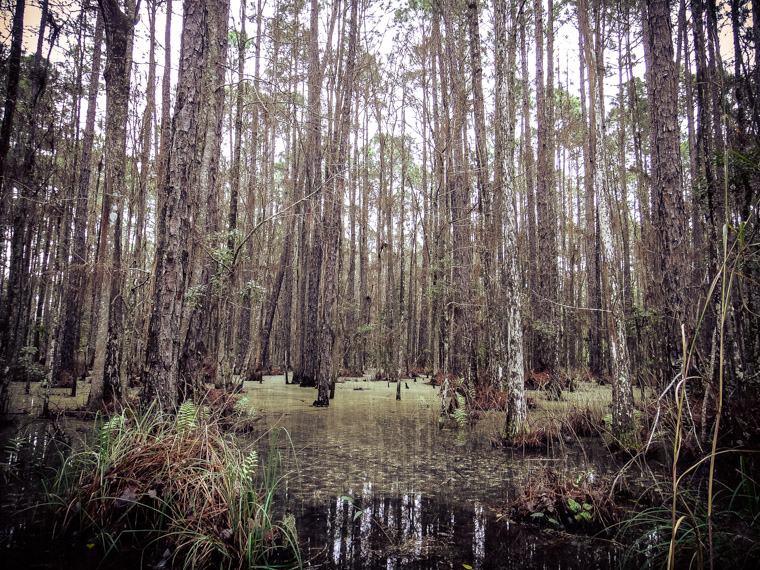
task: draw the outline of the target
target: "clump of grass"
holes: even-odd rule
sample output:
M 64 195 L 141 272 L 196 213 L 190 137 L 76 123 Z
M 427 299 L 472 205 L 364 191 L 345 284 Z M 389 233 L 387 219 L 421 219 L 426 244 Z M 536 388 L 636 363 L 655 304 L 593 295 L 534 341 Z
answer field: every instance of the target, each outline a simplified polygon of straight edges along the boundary
M 571 436 L 584 437 L 599 436 L 603 431 L 602 413 L 598 410 L 593 410 L 588 406 L 583 410 L 574 410 L 568 413 L 566 421 L 563 425 L 563 433 Z
M 555 443 L 560 442 L 560 433 L 554 424 L 529 427 L 526 431 L 507 438 L 502 438 L 501 443 L 501 447 L 514 448 L 520 448 L 528 450 L 540 450 L 547 449 Z
M 647 568 L 669 567 L 674 568 L 688 567 L 701 568 L 708 566 L 711 557 L 716 568 L 755 568 L 760 561 L 760 535 L 758 531 L 758 512 L 752 508 L 760 503 L 755 489 L 749 490 L 747 486 L 748 479 L 744 476 L 734 489 L 722 484 L 712 498 L 713 511 L 708 515 L 706 498 L 685 487 L 681 487 L 676 498 L 675 520 L 673 516 L 672 497 L 638 511 L 618 525 L 618 540 L 628 545 L 627 560 L 645 559 Z M 712 521 L 712 534 L 710 530 L 710 517 Z
M 105 557 L 126 550 L 140 549 L 148 563 L 188 568 L 250 568 L 286 562 L 291 566 L 301 566 L 293 518 L 276 521 L 273 514 L 274 493 L 278 483 L 279 456 L 273 444 L 267 465 L 259 466 L 256 451 L 242 452 L 221 429 L 219 419 L 207 409 L 186 401 L 174 417 L 168 417 L 153 406 L 143 413 L 128 408 L 100 424 L 91 447 L 70 456 L 56 478 L 63 532 L 81 537 L 87 550 L 100 547 Z

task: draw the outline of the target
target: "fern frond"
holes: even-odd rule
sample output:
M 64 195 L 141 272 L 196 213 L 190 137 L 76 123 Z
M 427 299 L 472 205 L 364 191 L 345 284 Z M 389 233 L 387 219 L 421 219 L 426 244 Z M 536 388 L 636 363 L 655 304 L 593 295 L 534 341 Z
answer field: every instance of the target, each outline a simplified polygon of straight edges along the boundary
M 250 484 L 253 480 L 254 473 L 258 463 L 258 456 L 256 450 L 252 450 L 245 459 L 242 466 L 242 471 L 244 479 Z
M 197 427 L 196 416 L 198 413 L 198 408 L 192 401 L 188 400 L 182 403 L 177 414 L 176 422 L 177 430 L 180 433 L 193 429 Z
M 465 398 L 461 394 L 457 394 L 458 407 L 454 410 L 453 415 L 454 418 L 460 428 L 465 426 L 467 421 L 467 413 L 465 407 L 466 403 Z

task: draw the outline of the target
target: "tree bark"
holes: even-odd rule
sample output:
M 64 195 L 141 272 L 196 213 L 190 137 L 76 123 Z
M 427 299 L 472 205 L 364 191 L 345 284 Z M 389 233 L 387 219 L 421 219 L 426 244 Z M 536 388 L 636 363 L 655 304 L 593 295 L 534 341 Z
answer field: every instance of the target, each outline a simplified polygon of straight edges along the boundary
M 121 220 L 124 197 L 126 193 L 126 131 L 130 90 L 131 44 L 134 29 L 135 7 L 133 2 L 128 3 L 127 14 L 122 11 L 117 0 L 99 0 L 104 24 L 107 54 L 104 76 L 106 80 L 106 114 L 104 159 L 105 167 L 104 192 L 104 213 L 109 219 L 102 219 L 101 252 L 107 238 L 110 217 L 114 216 L 110 271 L 104 273 L 101 282 L 98 334 L 96 348 L 96 360 L 93 372 L 92 388 L 88 402 L 88 409 L 97 409 L 104 403 L 120 398 L 122 393 L 121 364 L 121 329 L 123 313 L 121 294 L 122 277 L 121 272 Z M 111 208 L 114 201 L 116 206 L 114 215 Z
M 8 185 L 5 178 L 6 172 L 6 161 L 10 146 L 11 137 L 16 111 L 21 64 L 24 13 L 26 4 L 25 0 L 17 0 L 15 8 L 11 34 L 11 48 L 8 61 L 6 96 L 2 125 L 0 129 L 0 224 L 4 225 L 8 206 L 8 198 L 10 194 L 10 189 L 6 189 Z M 0 245 L 4 246 L 4 232 L 0 232 Z M 7 323 L 3 320 L 3 330 L 7 330 Z
M 687 228 L 682 189 L 682 165 L 677 104 L 678 100 L 677 76 L 673 57 L 672 30 L 669 0 L 646 0 L 643 7 L 647 23 L 644 40 L 647 68 L 647 80 L 649 100 L 649 124 L 651 159 L 651 182 L 653 206 L 653 228 L 655 239 L 655 251 L 662 252 L 652 260 L 659 266 L 652 272 L 652 276 L 661 276 L 662 280 L 655 280 L 655 285 L 662 282 L 662 290 L 658 292 L 659 301 L 658 306 L 665 318 L 666 333 L 664 362 L 670 369 L 663 371 L 670 378 L 678 369 L 682 354 L 681 329 L 686 317 L 686 301 L 684 297 L 690 280 L 686 260 Z
M 311 0 L 311 7 L 308 76 L 308 142 L 306 156 L 306 191 L 310 198 L 307 210 L 307 220 L 311 221 L 313 228 L 307 266 L 308 291 L 302 325 L 304 329 L 303 366 L 299 385 L 317 387 L 319 348 L 319 296 L 323 248 L 320 227 L 322 190 L 321 95 L 322 71 L 319 52 L 319 0 Z
M 527 239 L 527 260 L 528 274 L 527 278 L 529 306 L 531 318 L 535 318 L 536 310 L 536 303 L 533 292 L 537 289 L 536 268 L 538 264 L 537 234 L 535 209 L 535 181 L 536 169 L 532 134 L 530 106 L 531 94 L 528 65 L 528 55 L 526 43 L 526 30 L 528 22 L 524 9 L 520 21 L 520 41 L 522 84 L 522 109 L 521 160 L 524 170 L 526 207 L 524 216 L 527 217 L 526 229 Z M 530 326 L 526 332 L 528 337 L 525 343 L 528 349 L 526 353 L 529 360 L 527 368 L 531 369 L 535 366 L 534 357 L 534 335 Z
M 585 54 L 587 49 L 591 50 L 592 36 L 587 17 L 581 21 L 586 24 L 581 29 L 579 37 L 579 48 L 583 57 L 579 57 L 580 72 L 582 121 L 583 125 L 584 189 L 584 245 L 586 272 L 587 306 L 594 309 L 588 313 L 588 329 L 587 338 L 589 371 L 595 377 L 602 375 L 602 339 L 601 286 L 599 262 L 599 242 L 597 238 L 596 191 L 594 184 L 594 179 L 597 166 L 596 156 L 597 140 L 596 111 L 593 103 L 595 99 L 593 83 L 585 80 L 588 63 Z M 588 105 L 586 94 L 586 85 L 588 85 Z
M 161 105 L 160 134 L 160 145 L 157 158 L 156 195 L 156 212 L 160 212 L 162 208 L 162 188 L 166 179 L 171 146 L 172 121 L 171 116 L 171 77 L 172 57 L 171 42 L 172 34 L 171 30 L 172 24 L 172 0 L 166 0 L 164 40 L 164 72 L 162 78 Z M 151 284 L 155 287 L 155 281 Z M 159 237 L 156 236 L 156 243 Z
M 225 109 L 224 83 L 228 36 L 228 11 L 212 9 L 206 18 L 204 30 L 204 55 L 203 82 L 200 96 L 201 114 L 198 120 L 197 180 L 190 188 L 190 215 L 197 225 L 205 226 L 205 236 L 193 236 L 187 285 L 191 284 L 201 292 L 200 301 L 194 304 L 187 319 L 179 329 L 185 333 L 179 372 L 180 400 L 204 394 L 206 375 L 212 376 L 216 387 L 226 388 L 231 382 L 231 359 L 226 349 L 228 345 L 228 330 L 232 323 L 227 310 L 231 305 L 228 299 L 218 293 L 234 286 L 235 259 L 226 258 L 229 266 L 219 263 L 219 258 L 209 254 L 207 247 L 224 247 L 224 240 L 219 244 L 214 239 L 221 227 L 218 177 L 220 157 L 221 133 Z
M 525 397 L 522 311 L 520 295 L 521 279 L 519 271 L 519 251 L 517 236 L 516 186 L 511 173 L 512 165 L 507 163 L 508 152 L 497 152 L 495 192 L 504 196 L 502 203 L 504 210 L 503 222 L 505 266 L 502 271 L 499 285 L 504 289 L 497 302 L 504 300 L 506 322 L 495 327 L 497 338 L 495 359 L 496 385 L 507 390 L 507 410 L 503 436 L 509 438 L 514 437 L 524 432 L 527 415 L 527 407 Z M 508 118 L 506 112 L 510 105 L 509 82 L 510 72 L 507 49 L 514 50 L 514 28 L 508 40 L 506 30 L 507 0 L 496 0 L 494 6 L 495 76 L 495 107 L 494 112 L 496 149 L 507 149 L 509 145 L 508 138 L 514 131 L 514 124 L 507 124 L 508 119 L 514 121 L 514 116 Z
M 534 364 L 538 371 L 547 371 L 554 380 L 558 372 L 558 343 L 561 333 L 557 316 L 557 228 L 553 182 L 554 176 L 554 153 L 551 133 L 554 127 L 552 123 L 553 113 L 549 108 L 553 106 L 553 87 L 549 90 L 544 72 L 544 22 L 542 0 L 535 0 L 534 6 L 536 38 L 536 114 L 537 126 L 536 209 L 537 244 L 543 253 L 540 261 L 532 269 L 537 272 L 536 280 L 537 292 L 534 317 L 535 343 L 535 357 Z M 547 52 L 546 57 L 550 62 L 553 54 Z M 552 65 L 547 65 L 550 72 L 546 74 L 551 77 Z M 553 30 L 549 30 L 549 37 Z
M 74 220 L 74 239 L 70 265 L 68 269 L 69 276 L 65 292 L 63 324 L 60 346 L 60 372 L 68 374 L 76 378 L 76 354 L 79 347 L 81 312 L 84 308 L 84 287 L 87 268 L 86 230 L 88 214 L 89 188 L 91 180 L 95 120 L 100 80 L 101 56 L 101 49 L 104 33 L 102 14 L 98 12 L 93 44 L 93 55 L 88 92 L 86 117 L 82 143 L 82 153 L 77 190 L 76 209 Z
M 189 212 L 189 195 L 204 192 L 199 187 L 204 145 L 209 137 L 201 122 L 206 104 L 204 84 L 215 77 L 221 82 L 223 75 L 220 71 L 221 62 L 208 56 L 212 48 L 205 42 L 218 17 L 226 24 L 229 7 L 229 0 L 185 0 L 179 78 L 166 180 L 161 181 L 161 207 L 158 214 L 154 303 L 149 328 L 146 355 L 146 379 L 142 397 L 144 405 L 155 400 L 163 410 L 170 412 L 176 409 L 178 398 L 178 369 L 181 343 L 180 330 L 188 269 Z M 213 137 L 212 144 L 220 144 L 219 138 Z

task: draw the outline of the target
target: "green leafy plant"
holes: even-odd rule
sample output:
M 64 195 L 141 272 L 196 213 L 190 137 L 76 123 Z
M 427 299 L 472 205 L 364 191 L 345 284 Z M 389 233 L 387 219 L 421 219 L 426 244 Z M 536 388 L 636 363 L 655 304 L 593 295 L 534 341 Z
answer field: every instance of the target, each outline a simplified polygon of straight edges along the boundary
M 197 307 L 200 303 L 206 290 L 206 285 L 201 283 L 202 284 L 191 285 L 187 290 L 184 297 L 185 301 L 191 309 Z
M 24 375 L 31 381 L 41 381 L 45 379 L 45 368 L 35 360 L 35 356 L 37 353 L 37 348 L 33 346 L 26 346 L 21 349 L 18 363 Z
M 241 418 L 250 418 L 254 417 L 256 413 L 256 409 L 252 404 L 251 399 L 247 396 L 243 396 L 236 401 L 233 407 L 233 412 Z
M 592 519 L 592 515 L 591 513 L 593 509 L 592 505 L 585 503 L 579 503 L 572 498 L 568 498 L 567 502 L 569 510 L 572 512 L 575 519 L 580 522 L 590 523 Z
M 249 280 L 238 293 L 241 300 L 250 300 L 252 303 L 257 304 L 261 302 L 266 292 L 266 288 L 253 280 Z
M 458 426 L 461 428 L 465 426 L 467 422 L 467 412 L 465 407 L 466 403 L 465 398 L 461 394 L 457 394 L 457 406 L 453 411 L 452 415 Z
M 530 518 L 535 519 L 539 519 L 546 518 L 547 521 L 552 524 L 559 526 L 561 524 L 554 518 L 549 516 L 544 513 L 539 511 L 540 512 L 531 513 Z

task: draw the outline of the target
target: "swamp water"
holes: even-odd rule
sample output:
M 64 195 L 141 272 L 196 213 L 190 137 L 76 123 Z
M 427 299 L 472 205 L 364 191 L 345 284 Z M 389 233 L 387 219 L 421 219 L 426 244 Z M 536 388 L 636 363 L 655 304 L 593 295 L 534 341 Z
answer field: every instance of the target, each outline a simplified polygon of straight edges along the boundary
M 504 412 L 481 413 L 477 424 L 459 429 L 450 423 L 439 429 L 440 401 L 437 388 L 413 380 L 402 381 L 401 402 L 395 399 L 397 385 L 383 382 L 347 381 L 337 385 L 335 398 L 327 409 L 311 407 L 317 391 L 285 384 L 283 376 L 266 376 L 262 384 L 246 382 L 243 391 L 257 411 L 254 432 L 237 436 L 241 447 L 259 449 L 262 464 L 269 451 L 271 436 L 281 427 L 288 431 L 275 440 L 283 459 L 277 509 L 295 516 L 304 568 L 348 569 L 514 569 L 601 570 L 620 566 L 622 553 L 612 543 L 511 522 L 503 515 L 507 502 L 516 497 L 534 474 L 548 467 L 570 480 L 590 471 L 600 477 L 615 470 L 608 453 L 593 441 L 552 447 L 539 453 L 495 448 L 490 443 L 502 427 Z M 72 560 L 45 536 L 34 532 L 35 527 L 43 528 L 45 521 L 15 515 L 44 499 L 28 476 L 66 451 L 61 439 L 74 443 L 91 432 L 93 424 L 62 416 L 54 423 L 35 419 L 39 412 L 33 397 L 17 395 L 24 409 L 15 426 L 0 433 L 4 454 L 0 495 L 0 568 L 56 568 L 97 567 L 98 561 L 91 557 L 72 566 Z M 53 410 L 81 406 L 86 398 L 86 384 L 76 400 L 55 393 Z M 118 568 L 141 568 L 139 558 L 121 558 Z M 16 444 L 20 452 L 7 453 Z
M 283 481 L 279 495 L 282 508 L 295 516 L 305 566 L 337 569 L 540 568 L 593 570 L 618 567 L 621 554 L 609 542 L 584 538 L 514 523 L 500 514 L 536 472 L 548 467 L 574 481 L 582 473 L 606 474 L 614 468 L 607 452 L 595 444 L 554 447 L 540 454 L 494 448 L 490 443 L 502 426 L 503 412 L 483 413 L 475 426 L 439 430 L 440 401 L 437 388 L 410 380 L 402 381 L 401 402 L 395 399 L 396 385 L 383 382 L 349 381 L 336 386 L 336 396 L 327 409 L 311 407 L 315 390 L 285 385 L 283 376 L 265 378 L 263 384 L 245 383 L 244 391 L 263 418 L 256 433 L 272 433 L 278 426 L 286 429 L 290 439 L 281 434 L 277 444 L 283 456 Z M 269 434 L 255 442 L 262 453 L 266 453 Z

